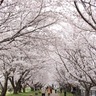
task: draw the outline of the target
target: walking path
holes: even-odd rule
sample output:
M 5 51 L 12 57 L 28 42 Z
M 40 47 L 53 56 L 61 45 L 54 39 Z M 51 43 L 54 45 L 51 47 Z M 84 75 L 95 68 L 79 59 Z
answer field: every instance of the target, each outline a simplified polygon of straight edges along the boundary
M 49 95 L 52 96 L 59 96 L 59 94 L 57 92 L 56 94 L 54 90 L 53 89 L 52 94 Z M 45 95 L 47 96 L 47 94 Z
M 53 93 L 49 96 L 59 96 L 58 93 Z

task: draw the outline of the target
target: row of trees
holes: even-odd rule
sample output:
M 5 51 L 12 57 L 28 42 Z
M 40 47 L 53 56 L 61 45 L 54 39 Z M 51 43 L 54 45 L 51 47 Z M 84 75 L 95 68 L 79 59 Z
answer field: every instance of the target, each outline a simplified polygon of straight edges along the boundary
M 1 0 L 0 3 L 0 74 L 1 96 L 5 96 L 7 91 L 7 86 L 11 85 L 15 93 L 21 92 L 21 89 L 26 87 L 26 85 L 32 85 L 29 87 L 33 87 L 34 83 L 33 85 L 34 79 L 32 78 L 39 78 L 38 74 L 37 74 L 40 70 L 45 69 L 45 65 L 49 63 L 56 63 L 56 68 L 58 75 L 58 82 L 63 85 L 65 83 L 74 83 L 85 88 L 86 94 L 86 96 L 89 96 L 89 92 L 92 87 L 96 86 L 96 65 L 95 67 L 96 59 L 96 48 L 95 44 L 96 34 L 96 20 L 95 16 L 96 4 L 95 0 L 60 0 L 52 0 L 54 1 L 46 0 L 48 1 L 40 0 L 19 0 L 21 1 L 16 0 L 12 1 L 13 0 Z M 53 24 L 57 24 L 57 27 L 53 26 Z M 40 86 L 42 85 L 40 82 Z M 43 81 L 38 81 L 41 82 Z
M 51 2 L 42 0 L 19 0 L 21 1 L 15 0 L 1 0 L 0 3 L 0 84 L 1 96 L 6 96 L 6 93 L 9 87 L 12 87 L 14 95 L 22 91 L 21 90 L 25 91 L 26 86 L 29 86 L 31 89 L 36 87 L 37 86 L 43 87 L 42 86 L 46 83 L 42 82 L 44 78 L 42 76 L 39 78 L 40 75 L 42 75 L 40 71 L 44 69 L 45 71 L 45 65 L 47 60 L 49 59 L 46 52 L 45 53 L 45 48 L 47 40 L 45 40 L 49 38 L 46 33 L 50 31 L 49 30 L 48 27 L 56 23 L 59 18 L 58 19 L 57 13 L 52 11 L 51 8 Z
M 72 10 L 69 8 L 71 12 L 73 12 L 72 16 L 68 19 L 69 22 L 72 29 L 71 32 L 73 32 L 68 35 L 72 37 L 70 37 L 62 38 L 61 42 L 59 39 L 55 44 L 54 49 L 58 59 L 56 60 L 55 60 L 57 64 L 56 71 L 57 69 L 57 81 L 58 81 L 60 85 L 64 86 L 67 84 L 72 84 L 80 87 L 80 89 L 84 88 L 85 90 L 85 96 L 89 96 L 91 88 L 96 86 L 96 41 L 95 43 L 96 37 L 96 16 L 95 18 L 96 10 L 96 1 L 94 0 L 75 0 L 73 1 L 71 0 L 71 5 L 74 6 L 70 8 L 74 8 Z M 74 17 L 74 21 L 73 19 Z M 70 3 L 70 0 L 69 1 Z M 58 43 L 59 42 L 61 43 Z

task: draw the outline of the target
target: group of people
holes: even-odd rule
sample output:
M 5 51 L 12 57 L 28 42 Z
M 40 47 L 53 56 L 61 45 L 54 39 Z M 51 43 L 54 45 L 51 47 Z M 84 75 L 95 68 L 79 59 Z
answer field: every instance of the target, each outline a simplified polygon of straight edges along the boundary
M 52 87 L 48 86 L 49 87 L 44 88 L 46 87 L 42 87 L 41 92 L 42 90 L 42 96 L 46 96 L 44 95 L 47 94 L 47 96 L 51 96 L 50 95 L 52 92 Z

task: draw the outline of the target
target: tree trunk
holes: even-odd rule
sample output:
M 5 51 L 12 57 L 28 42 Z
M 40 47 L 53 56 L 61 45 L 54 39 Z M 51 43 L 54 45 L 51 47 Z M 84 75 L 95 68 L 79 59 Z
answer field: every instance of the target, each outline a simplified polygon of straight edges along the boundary
M 20 94 L 22 92 L 22 88 L 20 87 L 18 91 L 19 91 Z
M 29 87 L 31 88 L 31 91 L 35 90 L 32 88 L 34 87 Z
M 8 77 L 5 77 L 5 81 L 3 89 L 2 88 L 1 96 L 6 96 L 7 89 L 8 81 Z
M 19 81 L 15 83 L 14 78 L 15 77 L 10 77 L 9 79 L 14 91 L 13 94 L 18 94 L 18 92 L 21 93 L 22 85 L 21 86 L 21 81 L 20 80 L 22 79 L 17 80 Z
M 2 89 L 1 96 L 6 96 L 6 92 L 7 91 L 3 90 Z
M 14 90 L 13 94 L 18 94 L 18 91 L 16 87 L 14 87 L 13 90 Z
M 18 94 L 18 89 L 16 85 L 15 87 L 14 81 L 14 77 L 10 77 L 9 80 L 12 86 L 14 91 L 13 90 L 13 94 Z
M 66 96 L 66 91 L 64 91 L 64 96 Z
M 85 90 L 85 96 L 90 96 L 90 89 L 88 90 L 89 89 Z
M 18 94 L 18 92 L 21 93 L 22 91 L 21 92 L 22 86 L 20 85 L 19 84 L 17 81 L 16 86 L 13 86 L 13 90 L 14 90 L 13 94 Z
M 22 87 L 21 82 L 18 82 L 17 86 L 19 94 L 20 93 L 22 92 Z
M 23 90 L 24 94 L 26 92 L 25 88 L 24 86 Z

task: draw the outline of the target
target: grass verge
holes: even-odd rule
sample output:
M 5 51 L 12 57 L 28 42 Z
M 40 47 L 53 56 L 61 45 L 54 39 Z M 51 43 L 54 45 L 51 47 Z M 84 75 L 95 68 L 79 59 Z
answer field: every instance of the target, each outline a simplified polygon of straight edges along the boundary
M 39 91 L 33 92 L 35 91 L 31 91 L 29 92 L 21 93 L 15 94 L 11 93 L 7 93 L 7 95 L 5 96 L 35 96 L 35 92 L 36 93 L 39 95 L 37 96 L 41 96 L 41 93 Z
M 73 94 L 68 92 L 67 92 L 66 96 L 73 96 Z M 58 96 L 64 96 L 64 93 L 60 93 L 60 95 Z

